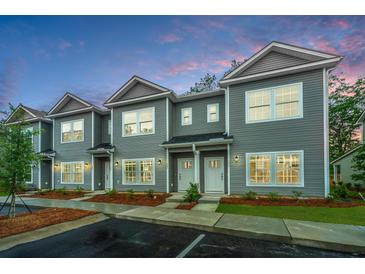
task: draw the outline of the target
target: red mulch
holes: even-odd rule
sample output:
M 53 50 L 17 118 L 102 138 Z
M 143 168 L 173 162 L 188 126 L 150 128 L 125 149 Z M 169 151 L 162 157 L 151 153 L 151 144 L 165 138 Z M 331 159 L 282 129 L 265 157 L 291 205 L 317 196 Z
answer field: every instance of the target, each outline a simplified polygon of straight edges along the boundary
M 220 199 L 220 203 L 227 204 L 240 204 L 258 206 L 297 206 L 320 207 L 346 207 L 365 206 L 365 203 L 361 202 L 351 201 L 328 201 L 324 199 L 303 199 L 295 200 L 297 199 L 280 198 L 276 201 L 272 201 L 268 199 L 261 198 L 254 200 L 250 200 L 244 199 L 237 197 L 223 197 Z
M 198 203 L 196 202 L 191 202 L 189 203 L 182 203 L 177 206 L 176 209 L 190 210 Z
M 54 191 L 48 191 L 50 192 L 37 193 L 26 197 L 33 198 L 38 198 L 53 199 L 68 200 L 76 198 L 84 197 L 85 192 L 70 191 L 66 191 L 65 193 Z
M 110 195 L 107 194 L 97 195 L 89 199 L 83 201 L 96 202 L 110 203 L 123 204 L 133 205 L 150 206 L 156 206 L 162 204 L 166 202 L 166 198 L 170 196 L 171 195 L 163 193 L 159 194 L 154 194 L 152 198 L 143 193 L 135 193 L 132 197 L 128 197 L 126 193 L 116 193 L 118 194 Z
M 5 216 L 0 217 L 0 238 L 6 237 L 12 235 L 34 230 L 47 226 L 57 224 L 82 218 L 90 215 L 97 214 L 93 211 L 80 210 L 76 209 L 54 208 L 49 208 L 30 213 L 25 213 L 19 214 L 14 218 L 9 218 Z

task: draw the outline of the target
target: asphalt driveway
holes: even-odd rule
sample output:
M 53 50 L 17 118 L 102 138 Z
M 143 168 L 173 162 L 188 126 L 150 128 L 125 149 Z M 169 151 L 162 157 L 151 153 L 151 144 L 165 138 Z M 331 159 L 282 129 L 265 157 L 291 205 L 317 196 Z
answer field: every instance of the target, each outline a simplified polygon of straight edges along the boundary
M 356 257 L 356 254 L 343 253 L 327 251 L 314 248 L 310 248 L 259 240 L 247 239 L 219 234 L 203 232 L 198 230 L 172 227 L 118 219 L 109 219 L 104 221 L 90 225 L 54 236 L 26 244 L 20 245 L 0 253 L 0 257 L 14 257 L 18 258 L 31 257 L 107 257 L 188 257 Z

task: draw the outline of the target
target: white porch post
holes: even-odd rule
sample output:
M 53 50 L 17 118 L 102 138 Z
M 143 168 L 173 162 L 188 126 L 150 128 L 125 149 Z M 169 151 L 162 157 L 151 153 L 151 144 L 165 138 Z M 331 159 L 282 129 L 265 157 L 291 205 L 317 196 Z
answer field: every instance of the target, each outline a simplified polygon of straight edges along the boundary
M 95 173 L 94 168 L 94 154 L 92 154 L 91 169 L 92 167 L 91 172 L 91 190 L 93 191 L 95 190 L 94 181 L 95 181 L 94 176 L 95 176 L 94 173 L 95 175 L 94 171 Z
M 199 185 L 199 190 L 201 189 L 200 184 L 200 151 L 196 150 L 195 144 L 193 144 L 194 162 L 194 167 L 195 167 L 194 171 L 194 175 L 195 183 Z

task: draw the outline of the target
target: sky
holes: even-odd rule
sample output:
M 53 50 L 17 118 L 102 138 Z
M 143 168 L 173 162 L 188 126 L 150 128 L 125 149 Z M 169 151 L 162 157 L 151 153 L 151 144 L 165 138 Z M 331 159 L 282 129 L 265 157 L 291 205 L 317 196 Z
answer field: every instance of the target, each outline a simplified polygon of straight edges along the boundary
M 365 75 L 365 16 L 0 16 L 0 109 L 6 109 L 9 102 L 15 105 L 19 103 L 41 110 L 48 111 L 67 90 L 99 106 L 131 77 L 137 75 L 174 90 L 178 94 L 186 91 L 207 72 L 215 74 L 219 80 L 229 67 L 232 59 L 243 61 L 272 41 L 279 41 L 341 55 L 345 58 L 333 73 L 341 74 L 350 82 Z

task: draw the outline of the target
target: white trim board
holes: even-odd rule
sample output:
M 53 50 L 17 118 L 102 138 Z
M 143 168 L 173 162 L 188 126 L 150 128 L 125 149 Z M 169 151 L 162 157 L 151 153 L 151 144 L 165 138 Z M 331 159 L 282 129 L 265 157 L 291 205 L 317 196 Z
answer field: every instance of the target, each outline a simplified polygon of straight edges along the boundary
M 85 162 L 83 161 L 71 161 L 69 162 L 60 162 L 60 184 L 69 185 L 80 185 L 84 184 L 85 178 L 84 179 L 85 171 Z M 81 162 L 82 168 L 82 181 L 81 183 L 75 182 L 63 182 L 62 177 L 63 179 L 63 172 L 62 165 L 67 164 L 80 164 Z
M 122 175 L 123 173 L 122 180 L 122 185 L 126 185 L 130 186 L 137 185 L 155 185 L 156 173 L 156 169 L 155 158 L 136 158 L 134 159 L 122 159 Z M 136 161 L 136 166 L 137 168 L 139 162 L 145 160 L 152 161 L 153 178 L 152 183 L 140 183 L 142 182 L 134 183 L 126 183 L 124 173 L 125 175 L 124 169 L 126 160 L 127 161 Z M 139 170 L 136 168 L 136 173 L 137 177 L 139 176 L 137 171 Z
M 85 125 L 84 118 L 80 118 L 82 119 L 77 119 L 64 121 L 60 123 L 60 142 L 61 144 L 74 143 L 84 142 L 85 136 Z M 80 122 L 78 121 L 82 121 L 83 132 L 83 136 L 82 140 L 70 141 L 66 141 L 68 142 L 63 141 L 62 136 L 62 125 L 68 123 L 72 123 L 72 133 L 73 131 L 73 124 L 76 122 Z
M 147 107 L 149 108 L 144 108 L 127 111 L 122 112 L 122 137 L 131 137 L 138 136 L 151 135 L 155 134 L 155 107 Z M 150 133 L 141 133 L 139 127 L 139 122 L 140 118 L 139 117 L 139 113 L 147 110 L 152 110 L 152 132 Z M 124 120 L 125 116 L 125 114 L 129 114 L 127 113 L 136 113 L 136 126 L 137 132 L 136 134 L 126 135 L 125 134 L 124 126 L 125 124 Z

